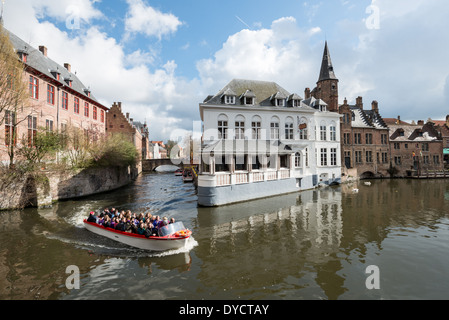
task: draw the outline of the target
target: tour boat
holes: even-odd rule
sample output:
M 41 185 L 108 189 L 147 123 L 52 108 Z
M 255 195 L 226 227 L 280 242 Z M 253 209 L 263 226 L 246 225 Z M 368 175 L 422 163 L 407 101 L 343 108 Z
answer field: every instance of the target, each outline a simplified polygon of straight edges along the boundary
M 183 174 L 183 181 L 186 182 L 193 182 L 193 175 L 191 171 L 189 170 L 185 170 Z
M 180 249 L 186 246 L 187 242 L 191 235 L 191 231 L 185 228 L 182 222 L 176 222 L 159 228 L 159 236 L 152 236 L 148 238 L 143 235 L 119 231 L 111 228 L 107 228 L 94 222 L 89 222 L 84 219 L 84 225 L 86 229 L 94 233 L 139 249 L 155 251 L 160 251 Z
M 183 172 L 183 170 L 182 169 L 178 169 L 174 172 L 175 176 L 182 176 Z

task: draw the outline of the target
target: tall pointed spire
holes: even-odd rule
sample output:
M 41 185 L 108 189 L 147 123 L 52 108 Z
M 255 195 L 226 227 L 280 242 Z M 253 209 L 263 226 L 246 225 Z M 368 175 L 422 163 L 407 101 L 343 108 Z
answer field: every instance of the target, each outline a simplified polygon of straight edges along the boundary
M 337 80 L 337 77 L 336 77 L 334 72 L 332 63 L 329 50 L 328 47 L 327 41 L 326 40 L 324 50 L 322 63 L 318 82 L 325 80 Z

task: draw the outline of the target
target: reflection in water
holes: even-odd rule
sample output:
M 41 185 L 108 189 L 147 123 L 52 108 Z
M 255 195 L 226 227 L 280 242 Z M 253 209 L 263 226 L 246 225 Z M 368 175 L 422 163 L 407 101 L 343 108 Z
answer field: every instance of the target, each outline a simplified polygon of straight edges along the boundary
M 120 190 L 73 201 L 60 202 L 50 209 L 2 212 L 0 230 L 0 299 L 85 299 L 101 297 L 105 299 L 370 299 L 449 299 L 449 289 L 443 284 L 448 277 L 449 221 L 447 214 L 449 199 L 449 186 L 445 180 L 376 180 L 369 187 L 364 183 L 331 187 L 215 208 L 197 208 L 194 187 L 171 174 L 142 175 L 134 184 Z M 193 239 L 189 250 L 179 252 L 153 253 L 131 248 L 88 232 L 82 226 L 82 221 L 89 211 L 113 206 L 138 212 L 146 212 L 173 217 L 193 230 Z M 81 274 L 81 289 L 68 291 L 65 287 L 65 268 L 70 265 L 79 266 Z M 366 268 L 370 265 L 377 265 L 381 273 L 381 290 L 366 290 Z

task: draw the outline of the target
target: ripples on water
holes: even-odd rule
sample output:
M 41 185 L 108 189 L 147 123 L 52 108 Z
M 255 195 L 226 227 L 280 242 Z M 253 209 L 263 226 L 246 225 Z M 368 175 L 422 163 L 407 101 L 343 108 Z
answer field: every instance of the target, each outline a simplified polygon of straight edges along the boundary
M 448 299 L 449 292 L 444 280 L 448 279 L 449 222 L 447 211 L 449 200 L 449 188 L 444 180 L 415 181 L 407 180 L 373 181 L 370 187 L 359 184 L 320 189 L 216 208 L 197 208 L 195 188 L 170 172 L 141 175 L 132 185 L 116 191 L 72 201 L 60 202 L 51 209 L 41 210 L 30 209 L 20 212 L 4 212 L 0 216 L 9 223 L 3 225 L 1 256 L 8 267 L 1 272 L 5 283 L 0 292 L 0 298 L 88 299 L 100 297 L 104 299 L 418 299 Z M 138 250 L 88 232 L 81 224 L 89 211 L 99 210 L 108 207 L 173 217 L 193 231 L 193 238 L 187 250 L 157 253 Z M 81 271 L 81 290 L 68 290 L 64 288 L 65 268 L 69 265 L 78 265 Z M 370 265 L 378 265 L 381 273 L 381 290 L 369 290 L 365 287 L 366 269 Z M 358 193 L 351 192 L 354 187 L 360 188 Z

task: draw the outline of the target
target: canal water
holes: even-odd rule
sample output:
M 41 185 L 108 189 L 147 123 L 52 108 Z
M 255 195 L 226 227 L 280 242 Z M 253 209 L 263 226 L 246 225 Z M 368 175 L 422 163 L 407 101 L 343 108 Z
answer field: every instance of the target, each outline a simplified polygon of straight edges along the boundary
M 194 185 L 185 183 L 172 173 L 154 173 L 141 175 L 133 184 L 119 190 L 76 200 L 56 203 L 51 209 L 0 212 L 0 300 L 43 299 L 68 300 L 117 299 L 236 300 L 361 299 L 449 299 L 449 183 L 444 180 L 373 180 L 369 186 L 362 182 L 319 189 L 215 208 L 197 208 Z M 146 212 L 176 218 L 194 232 L 187 250 L 153 253 L 131 248 L 91 233 L 83 228 L 82 221 L 89 213 L 106 207 L 114 207 L 139 213 Z M 70 289 L 65 285 L 70 273 L 67 266 L 76 266 L 80 272 L 80 289 Z M 372 287 L 368 284 L 378 284 L 378 289 Z

